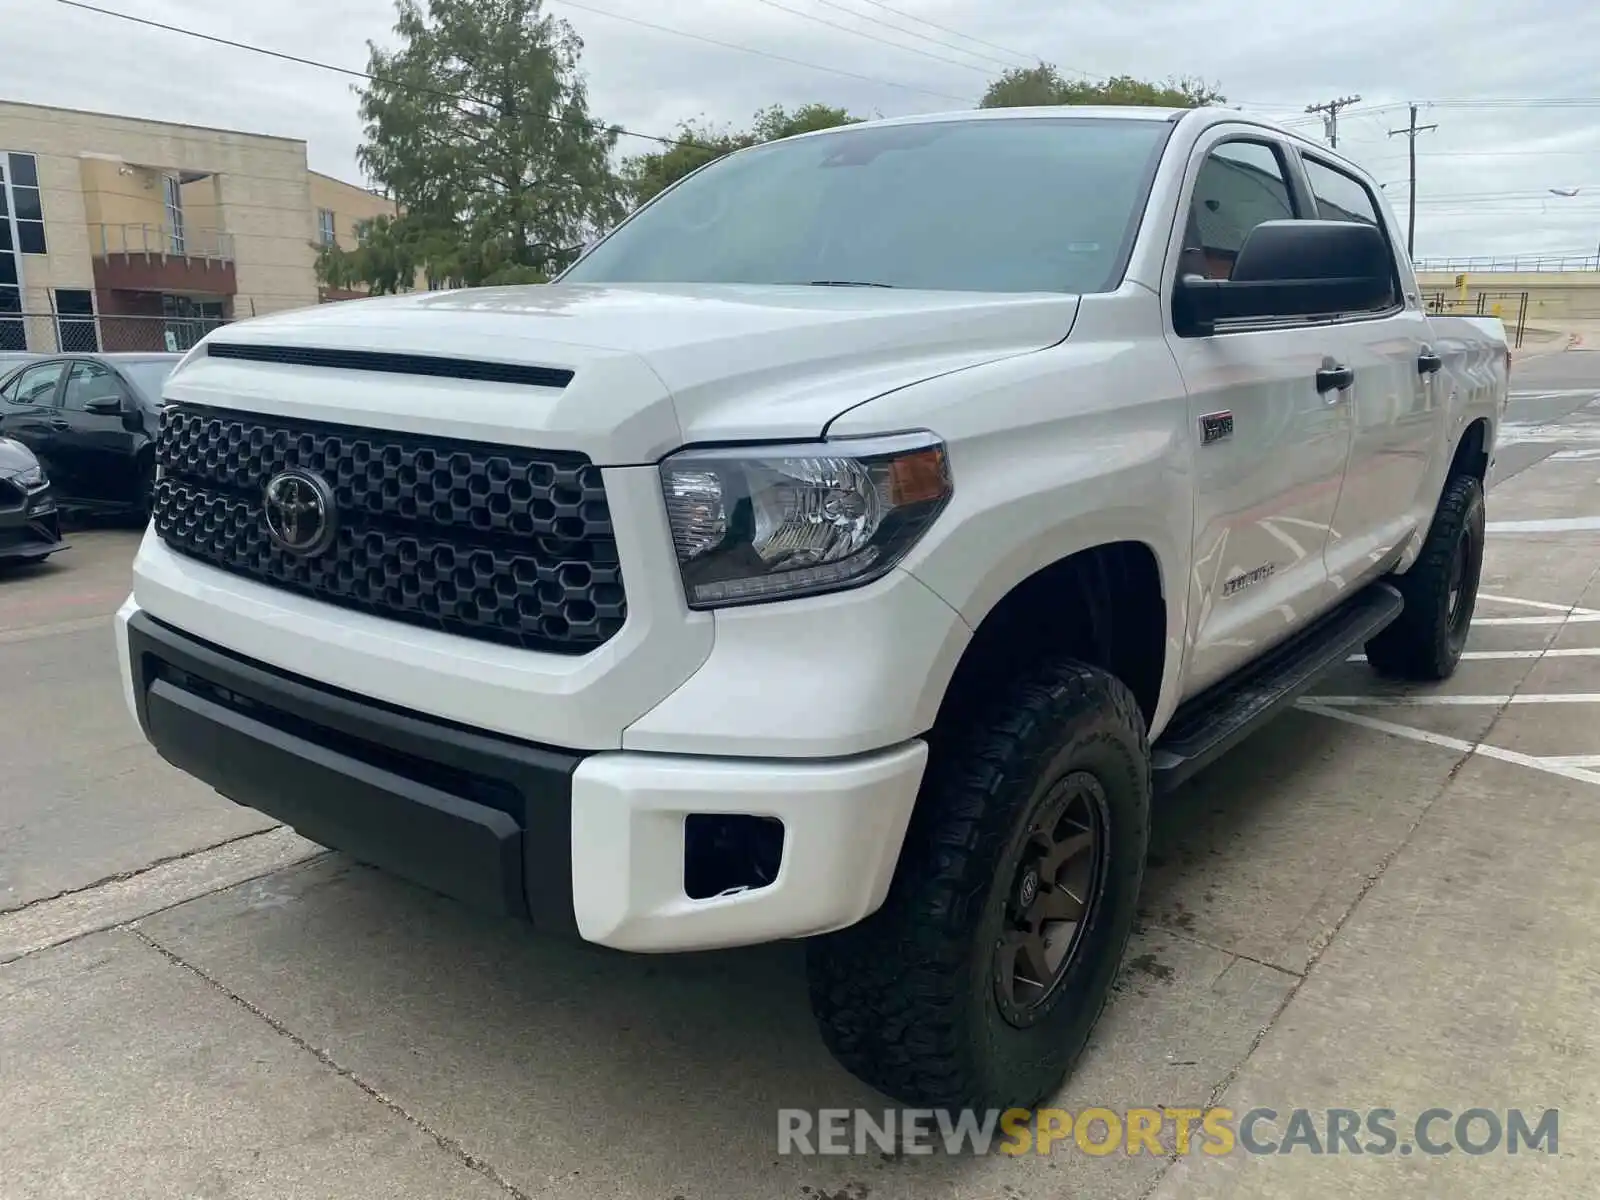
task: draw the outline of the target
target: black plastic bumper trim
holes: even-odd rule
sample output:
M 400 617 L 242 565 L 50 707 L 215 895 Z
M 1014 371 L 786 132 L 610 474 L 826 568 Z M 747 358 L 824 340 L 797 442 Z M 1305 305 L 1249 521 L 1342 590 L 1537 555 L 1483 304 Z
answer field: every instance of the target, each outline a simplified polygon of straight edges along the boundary
M 490 913 L 531 920 L 544 930 L 576 936 L 571 869 L 571 775 L 584 755 L 489 735 L 306 681 L 192 638 L 139 611 L 129 620 L 130 659 L 137 716 L 146 736 L 163 758 L 239 803 L 278 819 L 312 840 Z

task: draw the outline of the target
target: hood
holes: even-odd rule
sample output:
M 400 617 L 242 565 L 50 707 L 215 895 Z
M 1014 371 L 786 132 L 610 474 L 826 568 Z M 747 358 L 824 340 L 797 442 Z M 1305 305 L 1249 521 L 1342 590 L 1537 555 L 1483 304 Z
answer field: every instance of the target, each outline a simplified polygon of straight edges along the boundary
M 6 478 L 19 472 L 37 465 L 37 458 L 27 446 L 0 434 L 0 478 Z
M 1052 345 L 1067 336 L 1077 312 L 1078 297 L 806 286 L 556 284 L 429 293 L 322 305 L 225 326 L 206 342 L 413 353 L 561 368 L 574 372 L 562 390 L 518 388 L 512 398 L 501 385 L 455 382 L 446 413 L 434 402 L 431 423 L 418 411 L 419 428 L 439 430 L 439 420 L 480 426 L 475 436 L 586 450 L 599 463 L 648 462 L 685 443 L 717 440 L 815 437 L 839 413 L 878 395 L 944 373 Z M 297 407 L 283 392 L 261 387 L 267 373 L 313 370 L 257 364 L 247 384 L 243 364 L 196 359 L 169 382 L 168 397 L 177 399 L 208 381 L 260 394 L 270 408 Z M 367 403 L 358 372 L 345 371 L 337 391 L 323 388 L 320 405 L 351 405 L 351 420 L 360 420 Z M 405 402 L 414 387 L 391 376 L 389 393 L 403 428 L 412 418 Z

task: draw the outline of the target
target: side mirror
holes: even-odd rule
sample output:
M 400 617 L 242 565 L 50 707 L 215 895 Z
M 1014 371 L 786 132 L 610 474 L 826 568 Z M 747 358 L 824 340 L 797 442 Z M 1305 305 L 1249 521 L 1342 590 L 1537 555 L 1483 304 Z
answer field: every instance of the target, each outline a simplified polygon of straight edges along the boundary
M 84 408 L 87 412 L 105 415 L 118 415 L 122 413 L 125 404 L 119 395 L 104 395 L 93 397 L 85 401 Z
M 1380 309 L 1395 302 L 1396 294 L 1392 255 L 1382 232 L 1375 226 L 1358 222 L 1279 220 L 1260 223 L 1246 237 L 1227 280 L 1214 280 L 1181 274 L 1177 285 L 1175 319 L 1181 334 L 1213 333 L 1219 322 L 1336 315 Z

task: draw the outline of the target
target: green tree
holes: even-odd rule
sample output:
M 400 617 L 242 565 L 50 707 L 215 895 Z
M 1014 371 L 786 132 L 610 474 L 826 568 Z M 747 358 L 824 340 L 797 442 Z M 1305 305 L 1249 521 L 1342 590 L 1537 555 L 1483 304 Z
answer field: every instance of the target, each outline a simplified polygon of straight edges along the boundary
M 675 137 L 675 144 L 660 151 L 630 157 L 623 161 L 622 178 L 627 191 L 635 204 L 641 204 L 684 176 L 726 154 L 742 148 L 802 133 L 857 123 L 861 120 L 843 109 L 813 102 L 790 112 L 777 104 L 756 112 L 750 130 L 740 131 L 713 128 L 700 123 L 686 122 L 680 125 Z
M 621 216 L 623 193 L 610 161 L 618 132 L 590 116 L 586 85 L 578 69 L 583 43 L 567 22 L 543 12 L 543 0 L 396 0 L 398 49 L 388 53 L 369 43 L 370 84 L 358 89 L 366 139 L 357 154 L 362 168 L 395 199 L 403 215 L 370 229 L 365 244 L 354 252 L 328 251 L 319 255 L 319 269 L 329 287 L 364 283 L 376 290 L 403 290 L 420 268 L 435 284 L 455 286 L 544 278 L 568 261 L 588 238 Z
M 1042 62 L 1035 67 L 1007 70 L 989 85 L 980 103 L 983 108 L 1023 107 L 1058 105 L 1104 105 L 1190 108 L 1224 103 L 1226 98 L 1211 86 L 1198 79 L 1181 78 L 1159 83 L 1140 80 L 1129 76 L 1116 76 L 1097 82 L 1085 80 L 1071 81 L 1064 79 L 1054 65 Z

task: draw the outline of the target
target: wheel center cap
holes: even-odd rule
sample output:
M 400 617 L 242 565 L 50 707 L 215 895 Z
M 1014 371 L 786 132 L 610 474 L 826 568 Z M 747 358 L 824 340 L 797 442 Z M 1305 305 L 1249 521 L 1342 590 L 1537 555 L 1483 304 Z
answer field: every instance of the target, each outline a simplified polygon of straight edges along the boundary
M 1036 869 L 1029 868 L 1023 875 L 1019 883 L 1017 897 L 1018 906 L 1024 910 L 1031 906 L 1038 894 L 1040 886 L 1040 878 Z

